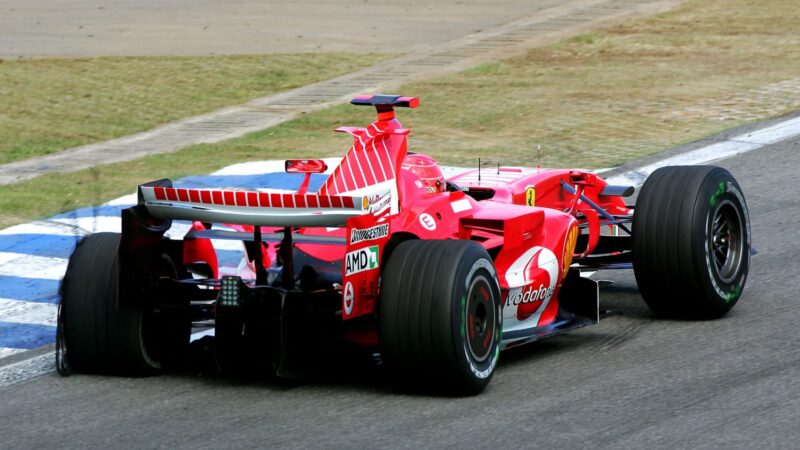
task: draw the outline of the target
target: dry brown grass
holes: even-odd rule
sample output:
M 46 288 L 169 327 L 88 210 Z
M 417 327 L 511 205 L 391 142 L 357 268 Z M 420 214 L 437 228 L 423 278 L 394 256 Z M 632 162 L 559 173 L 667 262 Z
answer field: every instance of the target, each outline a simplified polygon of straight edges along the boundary
M 674 11 L 651 18 L 635 20 L 528 52 L 524 57 L 483 65 L 457 76 L 411 85 L 407 90 L 425 99 L 425 107 L 413 120 L 422 122 L 417 132 L 417 144 L 432 150 L 439 158 L 456 163 L 472 161 L 478 154 L 494 155 L 512 163 L 530 164 L 530 151 L 536 143 L 543 145 L 546 164 L 609 167 L 749 121 L 778 115 L 800 108 L 800 51 L 800 10 L 796 2 L 783 0 L 754 1 L 688 1 Z M 774 90 L 762 89 L 785 80 L 796 80 Z M 467 114 L 451 114 L 459 108 L 467 108 Z

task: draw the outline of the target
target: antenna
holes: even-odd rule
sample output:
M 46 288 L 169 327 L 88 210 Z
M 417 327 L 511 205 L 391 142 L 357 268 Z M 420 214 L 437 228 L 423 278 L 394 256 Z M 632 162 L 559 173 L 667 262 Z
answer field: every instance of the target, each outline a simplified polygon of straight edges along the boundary
M 541 169 L 541 144 L 538 144 L 537 147 L 537 169 Z
M 500 163 L 498 160 L 497 165 L 497 175 L 501 174 L 500 173 Z
M 481 178 L 481 159 L 479 156 L 478 161 L 478 184 L 480 184 Z

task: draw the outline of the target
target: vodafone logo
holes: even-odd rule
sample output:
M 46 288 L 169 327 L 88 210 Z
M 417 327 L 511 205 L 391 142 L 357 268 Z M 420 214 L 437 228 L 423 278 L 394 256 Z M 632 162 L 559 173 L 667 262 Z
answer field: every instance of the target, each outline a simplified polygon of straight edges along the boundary
M 343 300 L 344 308 L 346 315 L 350 315 L 352 312 L 354 304 L 354 291 L 353 286 L 351 282 L 347 282 L 344 289 L 344 296 Z
M 436 230 L 437 226 L 435 220 L 430 214 L 424 213 L 419 216 L 419 221 L 421 226 L 427 230 L 432 231 Z
M 554 292 L 554 287 L 545 287 L 544 284 L 540 284 L 537 290 L 532 286 L 528 287 L 523 293 L 523 289 L 515 289 L 513 293 L 510 290 L 506 303 L 506 307 L 513 305 L 517 305 L 537 302 L 538 301 L 549 301 Z
M 506 272 L 506 279 L 510 288 L 508 292 L 504 306 L 504 317 L 512 322 L 536 324 L 554 294 L 558 278 L 559 264 L 558 260 L 553 252 L 546 248 L 537 246 L 530 249 L 521 255 L 511 264 Z

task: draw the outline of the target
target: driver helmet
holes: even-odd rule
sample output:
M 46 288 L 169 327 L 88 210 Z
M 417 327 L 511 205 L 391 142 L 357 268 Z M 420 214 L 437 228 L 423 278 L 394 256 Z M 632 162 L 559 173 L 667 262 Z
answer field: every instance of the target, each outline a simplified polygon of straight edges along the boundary
M 404 159 L 401 168 L 407 170 L 418 176 L 422 185 L 417 185 L 424 188 L 428 193 L 437 193 L 446 191 L 446 182 L 441 170 L 435 160 L 427 156 L 420 154 L 409 153 Z

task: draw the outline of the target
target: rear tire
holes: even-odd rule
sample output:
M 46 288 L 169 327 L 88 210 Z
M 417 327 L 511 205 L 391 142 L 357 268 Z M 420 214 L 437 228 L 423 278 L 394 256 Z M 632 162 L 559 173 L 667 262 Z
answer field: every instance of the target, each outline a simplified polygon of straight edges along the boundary
M 498 360 L 502 331 L 502 313 L 499 287 L 493 262 L 486 250 L 474 242 L 453 240 L 438 241 L 422 240 L 411 240 L 400 243 L 392 253 L 382 275 L 379 309 L 379 340 L 382 359 L 392 376 L 403 388 L 432 389 L 458 395 L 473 395 L 483 391 L 491 379 Z
M 659 168 L 648 178 L 642 188 L 638 198 L 633 221 L 633 263 L 636 280 L 643 298 L 653 312 L 660 316 L 670 318 L 711 319 L 723 316 L 737 303 L 743 290 L 749 269 L 750 257 L 750 232 L 748 211 L 740 186 L 727 170 L 712 166 L 676 166 Z
M 59 373 L 66 374 L 72 371 L 87 373 L 110 373 L 139 376 L 155 374 L 162 370 L 162 361 L 174 356 L 177 348 L 188 345 L 188 326 L 168 313 L 159 315 L 151 308 L 143 306 L 117 309 L 120 235 L 115 233 L 96 233 L 83 238 L 77 245 L 70 259 L 61 287 L 61 300 L 59 311 L 57 337 L 57 347 L 60 352 Z M 167 270 L 175 270 L 170 259 L 167 264 Z

